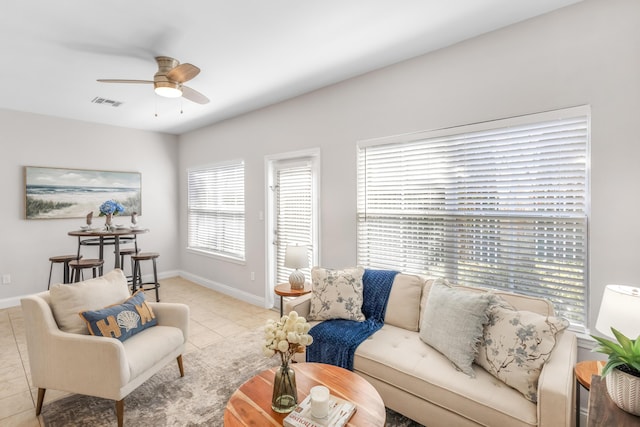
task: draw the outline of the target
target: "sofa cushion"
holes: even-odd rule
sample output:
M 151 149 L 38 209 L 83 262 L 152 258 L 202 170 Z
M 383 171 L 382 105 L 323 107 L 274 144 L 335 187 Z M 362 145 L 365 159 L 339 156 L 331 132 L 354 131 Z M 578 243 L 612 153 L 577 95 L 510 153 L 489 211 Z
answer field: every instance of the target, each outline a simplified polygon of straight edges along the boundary
M 169 354 L 173 352 L 184 344 L 185 338 L 181 329 L 171 326 L 167 326 L 157 325 L 131 337 L 123 343 L 130 372 L 131 378 L 135 378 L 157 364 Z
M 483 325 L 488 321 L 487 308 L 492 298 L 492 294 L 468 292 L 461 287 L 450 287 L 441 283 L 434 283 L 431 288 L 425 309 L 423 322 L 420 328 L 420 337 L 423 341 L 442 353 L 460 370 L 471 377 L 475 376 L 472 365 L 477 353 L 477 346 L 483 334 Z
M 528 311 L 517 311 L 504 300 L 500 300 L 496 303 L 491 304 L 488 311 L 489 319 L 484 329 L 483 337 L 480 343 L 476 363 L 484 368 L 488 372 L 520 392 L 530 401 L 537 402 L 538 379 L 544 364 L 548 359 L 556 343 L 556 334 L 568 327 L 569 322 L 561 318 L 550 316 L 545 316 Z
M 364 321 L 365 317 L 362 312 L 363 296 L 363 280 L 364 268 L 360 267 L 335 270 L 318 267 L 314 267 L 311 272 L 312 280 L 312 292 L 310 312 L 308 316 L 308 320 L 319 320 L 344 319 L 358 321 Z
M 422 291 L 424 284 L 424 279 L 416 275 L 406 274 L 400 273 L 395 276 L 389 297 L 385 316 L 384 323 L 403 328 L 412 331 L 418 331 L 419 327 L 420 307 L 420 302 Z
M 72 284 L 59 284 L 52 286 L 49 293 L 51 306 L 56 321 L 61 331 L 83 334 L 89 334 L 86 324 L 78 314 L 83 311 L 100 309 L 107 306 L 120 303 L 130 297 L 126 278 L 121 269 L 116 269 L 100 277 Z
M 378 388 L 378 381 L 381 389 L 395 395 L 400 394 L 399 399 L 406 399 L 401 390 L 471 421 L 465 425 L 504 426 L 515 427 L 538 426 L 536 405 L 524 398 L 520 393 L 480 368 L 476 368 L 476 377 L 472 378 L 457 370 L 445 356 L 420 340 L 418 333 L 385 324 L 382 328 L 359 346 L 354 356 L 354 371 L 373 379 L 372 384 Z M 424 419 L 419 422 L 429 425 L 428 420 Z
M 110 337 L 123 341 L 144 330 L 157 324 L 157 320 L 151 307 L 147 304 L 143 291 L 139 291 L 131 297 L 120 304 L 112 305 L 96 311 L 85 311 L 80 313 L 81 318 L 86 322 L 90 335 Z

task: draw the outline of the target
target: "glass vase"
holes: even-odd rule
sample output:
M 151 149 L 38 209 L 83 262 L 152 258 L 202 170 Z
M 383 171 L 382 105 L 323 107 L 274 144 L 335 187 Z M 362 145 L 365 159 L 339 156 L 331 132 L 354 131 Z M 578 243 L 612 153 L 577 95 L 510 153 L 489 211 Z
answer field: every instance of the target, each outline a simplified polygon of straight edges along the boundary
M 289 363 L 283 363 L 275 373 L 273 389 L 272 404 L 272 409 L 279 413 L 289 413 L 296 407 L 298 402 L 295 376 L 295 372 L 289 365 Z
M 112 221 L 112 214 L 106 214 L 105 223 L 105 230 L 107 231 L 111 231 L 113 230 Z

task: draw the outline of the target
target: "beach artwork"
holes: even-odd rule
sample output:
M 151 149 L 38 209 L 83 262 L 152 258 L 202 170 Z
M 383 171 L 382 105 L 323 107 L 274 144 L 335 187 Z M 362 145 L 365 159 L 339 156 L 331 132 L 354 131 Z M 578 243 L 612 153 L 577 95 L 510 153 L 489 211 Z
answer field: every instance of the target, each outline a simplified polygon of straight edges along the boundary
M 24 170 L 26 203 L 25 209 L 26 219 L 85 218 L 89 212 L 94 212 L 94 218 L 100 214 L 99 206 L 108 200 L 113 200 L 123 205 L 126 210 L 119 215 L 131 215 L 134 211 L 141 215 L 141 174 L 137 172 L 123 172 L 56 168 L 34 167 L 26 166 Z

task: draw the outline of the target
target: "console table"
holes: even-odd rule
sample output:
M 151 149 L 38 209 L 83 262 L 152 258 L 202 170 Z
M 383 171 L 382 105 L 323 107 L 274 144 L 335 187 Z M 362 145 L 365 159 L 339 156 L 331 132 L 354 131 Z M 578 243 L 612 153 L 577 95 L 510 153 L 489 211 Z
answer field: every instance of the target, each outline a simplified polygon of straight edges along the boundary
M 601 376 L 595 375 L 591 379 L 591 384 L 588 408 L 587 427 L 636 427 L 640 426 L 640 417 L 635 416 L 620 409 L 611 399 L 608 394 L 605 380 Z

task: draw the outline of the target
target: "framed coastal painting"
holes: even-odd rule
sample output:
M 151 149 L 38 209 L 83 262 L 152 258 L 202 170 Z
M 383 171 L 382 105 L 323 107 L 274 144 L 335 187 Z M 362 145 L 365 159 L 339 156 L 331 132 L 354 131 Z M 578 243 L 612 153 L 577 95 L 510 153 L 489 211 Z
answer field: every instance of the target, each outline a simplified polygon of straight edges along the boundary
M 93 211 L 95 216 L 100 215 L 99 206 L 107 200 L 113 200 L 124 206 L 125 210 L 121 215 L 129 215 L 135 212 L 141 215 L 141 174 L 137 172 L 125 172 L 24 166 L 25 194 L 25 219 L 44 219 L 77 218 L 86 217 L 88 213 Z

